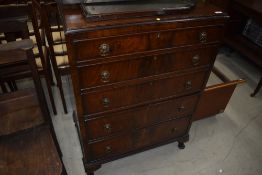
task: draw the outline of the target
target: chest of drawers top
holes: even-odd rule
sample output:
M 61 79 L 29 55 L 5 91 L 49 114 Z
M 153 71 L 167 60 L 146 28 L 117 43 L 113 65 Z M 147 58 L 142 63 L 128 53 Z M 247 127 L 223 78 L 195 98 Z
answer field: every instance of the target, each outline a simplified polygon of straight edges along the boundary
M 222 24 L 228 18 L 227 14 L 223 12 L 218 8 L 214 6 L 206 4 L 199 3 L 194 9 L 189 12 L 178 12 L 177 14 L 168 16 L 161 16 L 133 18 L 111 20 L 99 21 L 93 21 L 87 20 L 83 14 L 79 5 L 61 5 L 60 8 L 61 13 L 63 22 L 65 29 L 65 33 L 73 36 L 74 40 L 78 40 L 100 38 L 111 36 L 115 36 L 153 31 L 176 29 L 188 27 L 212 25 L 218 24 Z

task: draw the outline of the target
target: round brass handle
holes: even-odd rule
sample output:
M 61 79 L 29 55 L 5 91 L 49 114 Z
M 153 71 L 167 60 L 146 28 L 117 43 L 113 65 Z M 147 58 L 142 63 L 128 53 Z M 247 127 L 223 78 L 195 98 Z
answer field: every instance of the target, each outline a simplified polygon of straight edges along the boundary
M 110 101 L 107 97 L 106 97 L 102 99 L 103 106 L 105 107 L 109 107 Z
M 199 65 L 200 59 L 199 55 L 194 55 L 196 56 L 193 56 L 192 60 L 192 64 L 195 66 Z
M 107 71 L 102 71 L 101 74 L 101 81 L 105 83 L 108 82 L 109 82 L 110 73 Z
M 110 48 L 109 44 L 104 43 L 102 44 L 101 44 L 99 48 L 100 52 L 100 54 L 101 56 L 105 56 L 109 54 L 110 50 Z
M 108 132 L 112 131 L 111 130 L 111 125 L 108 123 L 104 125 L 104 129 Z
M 106 146 L 105 149 L 106 153 L 111 153 L 112 151 L 112 150 L 111 146 Z
M 185 88 L 188 90 L 192 88 L 192 81 L 187 81 L 185 85 Z
M 205 32 L 201 32 L 199 38 L 199 39 L 201 43 L 205 43 L 207 40 L 207 33 Z

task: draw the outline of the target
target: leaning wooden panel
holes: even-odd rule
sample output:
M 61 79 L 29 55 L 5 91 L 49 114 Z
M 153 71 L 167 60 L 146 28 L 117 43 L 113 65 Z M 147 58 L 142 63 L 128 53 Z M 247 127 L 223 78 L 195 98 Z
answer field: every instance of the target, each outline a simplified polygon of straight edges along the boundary
M 239 80 L 235 80 L 230 82 L 224 83 L 207 87 L 202 94 L 200 98 L 199 102 L 197 106 L 196 111 L 193 117 L 193 121 L 195 121 L 206 118 L 211 117 L 217 114 L 224 112 L 225 109 L 237 85 L 244 82 L 245 81 L 241 79 Z

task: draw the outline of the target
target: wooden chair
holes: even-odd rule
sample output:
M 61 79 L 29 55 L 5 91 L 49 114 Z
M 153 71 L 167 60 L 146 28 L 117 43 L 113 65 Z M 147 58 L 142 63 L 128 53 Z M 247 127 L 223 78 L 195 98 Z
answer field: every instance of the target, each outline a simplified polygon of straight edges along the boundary
M 56 3 L 52 1 L 42 2 L 38 2 L 37 0 L 33 0 L 33 7 L 36 11 L 37 12 L 41 14 L 41 20 L 43 23 L 47 40 L 48 45 L 50 52 L 50 57 L 55 76 L 57 81 L 57 85 L 59 89 L 62 101 L 63 106 L 65 113 L 67 113 L 67 109 L 66 102 L 64 95 L 61 76 L 69 72 L 69 66 L 67 54 L 66 47 L 64 39 L 61 24 Z
M 48 109 L 37 68 L 32 49 L 34 44 L 28 40 L 24 41 L 28 43 L 27 48 L 11 50 L 13 51 L 7 50 L 0 45 L 0 61 L 0 67 L 13 66 L 14 60 L 18 63 L 23 63 L 27 58 L 36 89 L 29 89 L 21 90 L 0 95 L 0 114 L 1 123 L 6 124 L 4 128 L 1 128 L 0 137 L 0 150 L 1 154 L 0 159 L 1 166 L 0 167 L 0 174 L 11 175 L 17 174 L 34 175 L 48 175 L 46 174 L 58 175 L 62 174 L 66 175 L 66 171 L 61 158 L 62 154 L 57 141 L 52 122 Z M 8 57 L 12 59 L 12 62 L 8 61 Z M 11 43 L 15 45 L 15 41 Z
M 38 53 L 35 54 L 36 60 L 40 73 L 44 75 L 46 81 L 48 93 L 50 98 L 50 100 L 54 114 L 57 113 L 52 92 L 51 83 L 52 85 L 52 79 L 50 61 L 48 60 L 49 56 L 49 52 L 47 48 L 43 44 L 43 40 L 45 39 L 44 35 L 40 33 L 39 27 L 39 23 L 33 20 L 34 17 L 31 6 L 23 4 L 24 5 L 4 5 L 0 6 L 0 33 L 4 34 L 4 39 L 6 42 L 15 41 L 19 38 L 24 39 L 28 39 L 30 36 L 28 25 L 29 17 L 33 22 L 34 33 L 37 46 Z M 4 82 L 10 82 L 8 81 L 14 82 L 19 79 L 27 78 L 31 76 L 26 63 L 22 65 L 7 68 L 2 70 L 2 76 L 0 80 L 1 82 L 2 91 L 5 92 L 8 90 L 5 87 Z M 15 82 L 13 86 L 9 86 L 11 90 L 17 90 Z M 20 44 L 24 42 L 22 41 Z

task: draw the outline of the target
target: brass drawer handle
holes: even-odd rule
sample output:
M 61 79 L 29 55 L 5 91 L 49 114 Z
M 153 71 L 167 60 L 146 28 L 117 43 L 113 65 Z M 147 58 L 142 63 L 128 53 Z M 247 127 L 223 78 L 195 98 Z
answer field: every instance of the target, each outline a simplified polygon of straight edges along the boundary
M 104 129 L 108 132 L 111 132 L 111 125 L 108 123 L 104 125 Z
M 101 44 L 99 48 L 100 52 L 100 55 L 103 56 L 107 56 L 108 55 L 110 51 L 110 47 L 109 44 L 104 43 L 102 44 Z
M 110 101 L 107 97 L 106 97 L 102 99 L 103 106 L 105 107 L 109 107 Z
M 109 82 L 110 73 L 107 71 L 102 71 L 101 74 L 101 81 L 104 83 Z
M 193 66 L 195 66 L 199 65 L 200 59 L 199 55 L 195 55 L 194 57 L 193 55 L 192 62 Z
M 192 87 L 192 81 L 187 81 L 185 85 L 186 90 L 190 90 Z
M 106 153 L 108 154 L 112 152 L 112 148 L 110 146 L 106 146 L 105 149 Z
M 199 39 L 201 43 L 205 43 L 207 40 L 207 33 L 205 32 L 201 32 L 199 38 Z

